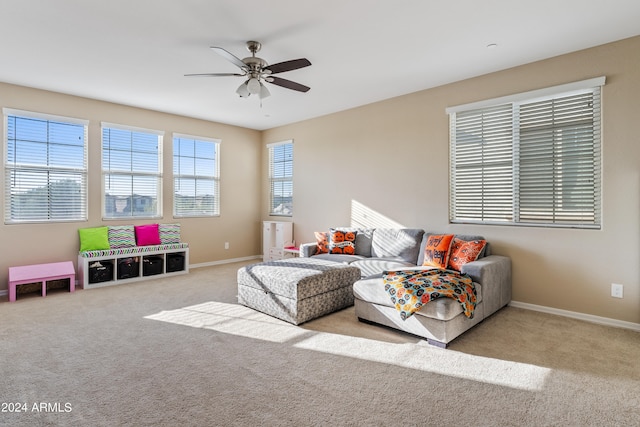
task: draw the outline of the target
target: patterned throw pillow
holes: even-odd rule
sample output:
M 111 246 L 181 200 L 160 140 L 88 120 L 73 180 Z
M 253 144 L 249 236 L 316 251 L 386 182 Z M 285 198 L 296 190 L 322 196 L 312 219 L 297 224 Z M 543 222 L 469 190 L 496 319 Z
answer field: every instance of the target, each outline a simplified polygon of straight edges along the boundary
M 456 238 L 454 238 L 451 249 L 451 253 L 448 264 L 450 268 L 459 271 L 461 271 L 463 265 L 469 262 L 475 261 L 486 245 L 486 240 L 480 240 L 466 241 Z
M 451 247 L 453 241 L 454 235 L 450 234 L 445 235 L 430 235 L 425 246 L 425 253 L 423 266 L 430 266 L 447 269 Z
M 357 233 L 356 231 L 334 229 L 330 229 L 329 236 L 329 253 L 334 254 L 346 254 L 351 255 L 355 254 L 355 245 Z
M 159 224 L 159 233 L 160 239 L 162 244 L 173 244 L 180 243 L 181 236 L 180 235 L 180 226 L 179 222 L 174 224 Z
M 108 236 L 109 244 L 111 248 L 117 248 L 134 247 L 136 244 L 135 240 L 134 227 L 133 225 L 126 225 L 122 226 L 108 226 Z
M 316 244 L 317 248 L 316 250 L 316 254 L 319 254 L 328 253 L 328 233 L 326 232 L 316 232 L 314 233 L 316 240 Z

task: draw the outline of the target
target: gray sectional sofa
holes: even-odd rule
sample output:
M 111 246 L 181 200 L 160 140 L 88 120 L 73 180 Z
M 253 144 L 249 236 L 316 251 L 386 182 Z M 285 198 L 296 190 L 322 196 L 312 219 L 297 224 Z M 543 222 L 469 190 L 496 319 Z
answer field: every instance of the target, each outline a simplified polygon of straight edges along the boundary
M 307 243 L 300 246 L 300 256 L 326 260 L 358 267 L 361 272 L 361 278 L 353 284 L 355 312 L 359 320 L 400 330 L 426 339 L 430 344 L 443 347 L 460 335 L 509 303 L 511 299 L 511 262 L 509 257 L 492 254 L 489 241 L 476 261 L 469 262 L 463 266 L 461 272 L 470 276 L 474 283 L 478 300 L 473 318 L 464 315 L 462 307 L 456 300 L 449 298 L 441 298 L 430 301 L 412 316 L 403 321 L 384 288 L 382 275 L 384 271 L 394 270 L 421 269 L 424 258 L 424 249 L 428 236 L 432 234 L 420 229 L 377 229 L 356 229 L 355 253 L 351 255 L 341 254 L 317 253 L 317 243 Z M 459 239 L 467 241 L 485 239 L 481 236 L 463 235 L 455 235 Z

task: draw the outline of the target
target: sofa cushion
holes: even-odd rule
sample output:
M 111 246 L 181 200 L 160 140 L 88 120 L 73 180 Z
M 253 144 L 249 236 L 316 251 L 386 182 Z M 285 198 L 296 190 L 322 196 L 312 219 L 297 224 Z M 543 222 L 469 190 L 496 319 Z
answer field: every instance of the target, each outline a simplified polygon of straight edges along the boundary
M 379 305 L 395 308 L 388 293 L 384 290 L 384 282 L 381 274 L 357 281 L 353 286 L 354 297 L 360 300 Z M 461 305 L 454 299 L 445 297 L 433 300 L 423 306 L 415 315 L 422 316 L 445 321 L 453 318 L 463 313 Z M 477 309 L 482 300 L 482 287 L 479 283 L 474 283 L 477 297 Z M 400 314 L 398 313 L 398 319 L 400 319 Z
M 375 229 L 371 228 L 357 228 L 356 245 L 356 254 L 361 255 L 365 257 L 371 257 L 372 245 L 373 234 Z
M 458 238 L 454 238 L 451 248 L 451 253 L 449 259 L 448 268 L 460 271 L 463 265 L 476 260 L 484 249 L 486 242 L 485 240 L 476 240 L 466 241 Z
M 361 271 L 361 276 L 366 277 L 379 274 L 386 270 L 397 270 L 415 267 L 416 266 L 405 261 L 399 257 L 395 257 L 393 258 L 369 258 L 353 261 L 350 265 L 358 267 Z
M 453 234 L 445 234 L 437 235 L 435 234 L 428 237 L 424 251 L 424 260 L 422 265 L 441 268 L 447 268 L 452 244 L 454 236 Z
M 319 254 L 313 255 L 312 259 L 318 259 L 340 263 L 344 263 L 349 264 L 355 261 L 359 260 L 364 259 L 364 257 L 357 255 L 339 254 L 335 254 L 325 253 L 323 254 Z
M 354 255 L 355 253 L 357 231 L 345 230 L 331 228 L 329 234 L 329 253 L 334 254 L 343 254 Z
M 376 228 L 373 233 L 371 256 L 379 258 L 399 257 L 406 262 L 416 265 L 420 249 L 420 245 L 425 230 L 404 228 L 400 229 L 392 229 Z

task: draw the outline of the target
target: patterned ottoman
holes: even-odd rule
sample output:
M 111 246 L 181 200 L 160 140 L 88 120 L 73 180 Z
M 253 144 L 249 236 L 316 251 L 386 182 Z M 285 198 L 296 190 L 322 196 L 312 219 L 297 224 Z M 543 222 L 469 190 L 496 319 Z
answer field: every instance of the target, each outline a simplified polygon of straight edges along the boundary
M 305 258 L 292 258 L 249 265 L 239 269 L 237 274 L 238 286 L 238 303 L 296 325 L 352 305 L 354 301 L 352 284 L 360 278 L 360 270 L 356 267 L 330 261 Z

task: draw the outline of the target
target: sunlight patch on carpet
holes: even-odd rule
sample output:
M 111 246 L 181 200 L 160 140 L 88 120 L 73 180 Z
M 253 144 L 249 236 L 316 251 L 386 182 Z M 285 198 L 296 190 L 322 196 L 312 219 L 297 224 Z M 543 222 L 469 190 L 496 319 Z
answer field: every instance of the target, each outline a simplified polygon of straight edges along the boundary
M 308 332 L 280 320 L 263 314 L 244 306 L 217 302 L 209 302 L 174 310 L 160 312 L 156 314 L 145 316 L 146 319 L 157 320 L 180 325 L 213 330 L 224 333 L 255 339 L 265 340 L 270 342 L 283 343 L 290 341 L 308 333 Z
M 424 341 L 416 344 L 410 343 L 399 344 L 377 341 L 369 339 L 324 333 L 316 333 L 312 336 L 293 344 L 294 347 L 348 357 L 356 358 L 442 375 L 529 391 L 541 391 L 551 370 L 533 365 L 479 356 L 432 347 Z
M 201 304 L 173 310 L 163 311 L 144 318 L 186 326 L 206 329 L 243 337 L 290 345 L 295 348 L 370 361 L 415 370 L 529 391 L 539 391 L 543 389 L 551 369 L 528 364 L 473 355 L 429 346 L 426 342 L 398 344 L 357 337 L 307 330 L 272 317 L 241 305 L 216 302 L 207 302 Z

